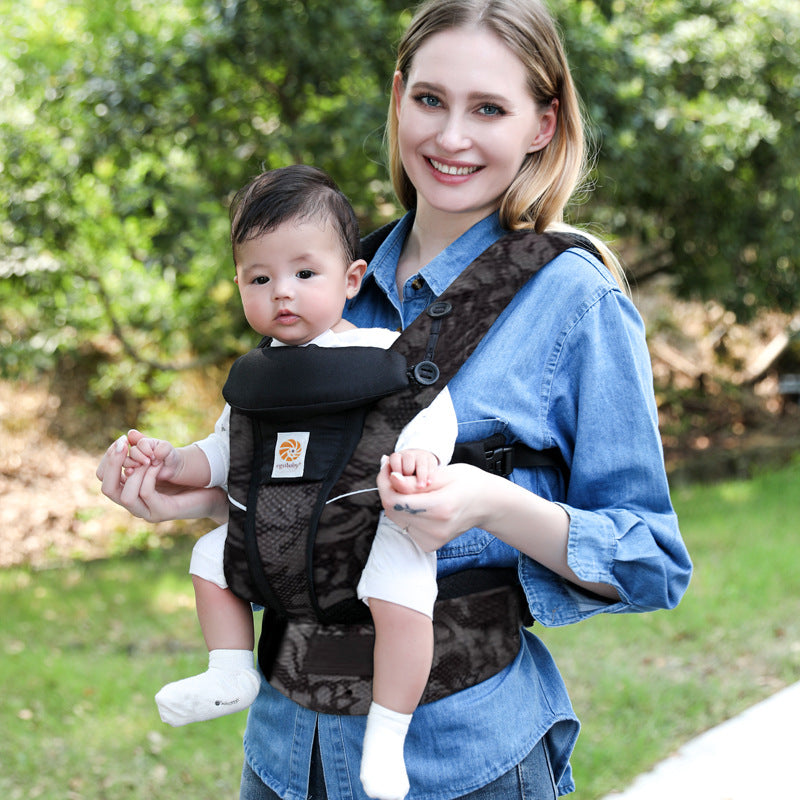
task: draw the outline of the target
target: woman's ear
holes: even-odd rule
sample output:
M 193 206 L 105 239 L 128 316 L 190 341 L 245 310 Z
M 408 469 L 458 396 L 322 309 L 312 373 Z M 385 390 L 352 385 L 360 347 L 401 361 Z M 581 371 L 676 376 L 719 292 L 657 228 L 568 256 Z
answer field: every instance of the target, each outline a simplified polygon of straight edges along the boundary
M 399 111 L 405 88 L 405 85 L 402 74 L 399 70 L 394 72 L 392 87 L 392 92 L 394 96 L 395 106 L 396 111 Z
M 549 144 L 556 132 L 558 121 L 558 113 L 559 103 L 558 99 L 553 99 L 550 104 L 540 115 L 538 123 L 538 129 L 535 133 L 533 140 L 526 153 L 532 153 L 541 150 Z

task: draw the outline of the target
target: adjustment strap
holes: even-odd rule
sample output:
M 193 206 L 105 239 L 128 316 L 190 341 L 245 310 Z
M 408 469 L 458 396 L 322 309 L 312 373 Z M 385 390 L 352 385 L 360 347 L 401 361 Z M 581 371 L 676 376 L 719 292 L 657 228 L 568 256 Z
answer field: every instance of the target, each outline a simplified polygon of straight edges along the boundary
M 502 434 L 496 434 L 484 440 L 456 443 L 451 463 L 466 463 L 503 477 L 508 477 L 515 468 L 547 467 L 557 469 L 567 478 L 569 471 L 567 465 L 559 449 L 555 447 L 542 450 L 535 450 L 520 442 L 507 445 Z
M 436 347 L 441 330 L 443 318 L 451 314 L 453 309 L 451 304 L 445 301 L 436 300 L 427 307 L 425 313 L 432 319 L 424 359 L 409 369 L 409 379 L 413 379 L 418 384 L 422 386 L 431 386 L 440 378 L 440 371 L 434 360 Z

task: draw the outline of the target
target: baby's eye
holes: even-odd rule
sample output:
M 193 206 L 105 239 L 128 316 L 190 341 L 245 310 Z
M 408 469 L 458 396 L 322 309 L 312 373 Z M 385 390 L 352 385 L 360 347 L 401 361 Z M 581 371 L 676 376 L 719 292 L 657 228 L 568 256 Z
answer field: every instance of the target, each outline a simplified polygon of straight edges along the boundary
M 303 269 L 297 272 L 297 277 L 304 280 L 308 279 L 314 276 L 315 273 L 310 269 Z
M 258 285 L 262 285 L 268 283 L 269 281 L 269 276 L 265 276 L 261 275 L 263 276 L 258 276 L 253 279 L 253 283 Z

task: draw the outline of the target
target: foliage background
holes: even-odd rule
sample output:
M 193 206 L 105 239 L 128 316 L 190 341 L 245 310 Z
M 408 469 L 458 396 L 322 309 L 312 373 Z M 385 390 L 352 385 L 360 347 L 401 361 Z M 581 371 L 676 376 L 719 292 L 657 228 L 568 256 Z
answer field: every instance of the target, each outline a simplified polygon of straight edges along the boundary
M 0 0 L 0 600 L 6 602 L 1 649 L 12 671 L 0 784 L 10 796 L 173 795 L 165 786 L 207 786 L 208 796 L 222 796 L 240 763 L 240 720 L 169 738 L 153 719 L 152 686 L 166 664 L 188 675 L 199 653 L 190 594 L 185 578 L 186 542 L 166 550 L 163 532 L 114 514 L 92 476 L 97 455 L 87 450 L 106 443 L 144 410 L 154 418 L 169 404 L 180 405 L 182 430 L 158 431 L 178 441 L 193 439 L 213 422 L 226 361 L 251 345 L 231 279 L 227 244 L 227 199 L 252 173 L 293 161 L 311 161 L 330 171 L 355 202 L 365 231 L 398 213 L 383 167 L 382 128 L 392 66 L 392 45 L 407 18 L 404 1 L 353 0 L 342 7 L 321 0 Z M 800 8 L 795 0 L 552 0 L 591 122 L 596 159 L 592 192 L 578 198 L 571 219 L 598 228 L 622 251 L 635 283 L 645 286 L 653 274 L 668 277 L 669 285 L 687 297 L 714 298 L 702 323 L 694 319 L 682 330 L 706 376 L 725 328 L 725 347 L 740 361 L 740 325 L 765 308 L 796 312 L 798 307 Z M 681 740 L 798 676 L 796 560 L 784 556 L 793 548 L 796 463 L 770 491 L 760 482 L 676 495 L 688 543 L 698 567 L 689 595 L 678 611 L 548 633 L 588 725 L 575 759 L 587 798 L 622 784 Z M 739 398 L 732 413 L 730 399 L 708 383 L 672 388 L 658 400 L 674 410 L 671 447 L 687 451 L 696 465 L 701 449 L 752 426 L 754 410 Z M 142 546 L 145 558 L 83 561 Z M 587 684 L 585 664 L 599 652 L 617 654 L 604 660 Z M 650 727 L 631 725 L 631 708 L 653 711 Z M 777 435 L 785 440 L 793 416 L 775 416 Z M 23 565 L 68 563 L 67 569 L 35 573 Z M 210 751 L 221 757 L 210 769 L 201 755 Z M 609 757 L 608 746 L 624 748 L 624 758 Z
M 405 1 L 353 0 L 344 5 L 315 0 L 111 0 L 99 4 L 85 0 L 0 0 L 0 364 L 3 376 L 18 377 L 56 370 L 86 384 L 89 400 L 132 404 L 162 392 L 176 368 L 219 363 L 251 346 L 231 280 L 226 205 L 231 193 L 261 168 L 310 161 L 330 171 L 355 203 L 366 231 L 397 213 L 382 159 L 382 130 L 393 63 L 393 45 L 408 18 Z M 800 10 L 795 0 L 596 0 L 552 0 L 592 125 L 595 156 L 594 191 L 579 198 L 571 219 L 598 228 L 620 248 L 636 283 L 663 272 L 683 295 L 713 297 L 744 320 L 762 308 L 797 308 L 800 193 Z

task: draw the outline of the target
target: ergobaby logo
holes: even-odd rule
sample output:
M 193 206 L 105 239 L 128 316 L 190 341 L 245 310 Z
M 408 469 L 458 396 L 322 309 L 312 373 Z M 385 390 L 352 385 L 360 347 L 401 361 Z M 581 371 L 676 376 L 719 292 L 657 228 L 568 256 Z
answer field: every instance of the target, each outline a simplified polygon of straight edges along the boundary
M 303 477 L 304 468 L 310 433 L 306 432 L 287 432 L 277 434 L 277 439 L 275 451 L 272 475 L 273 478 L 288 478 Z

